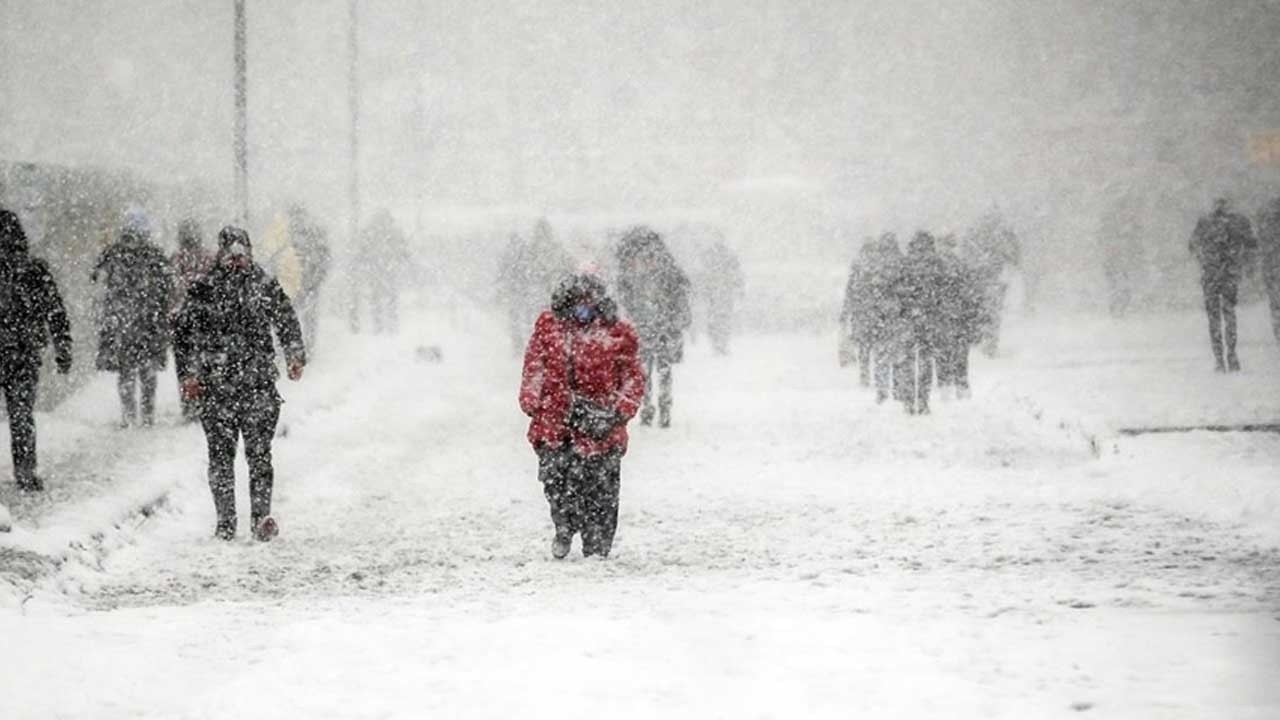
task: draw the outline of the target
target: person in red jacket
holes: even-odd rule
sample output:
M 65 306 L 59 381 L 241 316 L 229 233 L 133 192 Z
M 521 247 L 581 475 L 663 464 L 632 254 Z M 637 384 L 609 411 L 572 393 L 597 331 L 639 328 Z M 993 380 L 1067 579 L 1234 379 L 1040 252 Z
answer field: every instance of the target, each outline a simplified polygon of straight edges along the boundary
M 574 534 L 581 533 L 583 556 L 608 557 L 617 525 L 620 482 L 620 463 L 628 445 L 627 423 L 637 412 L 644 396 L 644 375 L 639 359 L 639 339 L 632 325 L 619 319 L 616 307 L 599 278 L 586 274 L 565 279 L 553 294 L 550 308 L 539 315 L 525 352 L 519 401 L 522 411 L 531 418 L 528 438 L 539 458 L 539 474 L 555 528 L 551 554 L 558 560 L 568 555 Z

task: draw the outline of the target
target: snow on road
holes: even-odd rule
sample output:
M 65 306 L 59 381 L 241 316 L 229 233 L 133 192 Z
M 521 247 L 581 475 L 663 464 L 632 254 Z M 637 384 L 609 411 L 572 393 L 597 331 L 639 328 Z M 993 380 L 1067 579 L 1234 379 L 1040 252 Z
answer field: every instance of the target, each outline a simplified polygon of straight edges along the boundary
M 215 543 L 199 430 L 167 426 L 148 433 L 112 431 L 110 384 L 96 384 L 42 422 L 50 498 L 0 497 L 14 512 L 14 531 L 0 536 L 0 635 L 20 651 L 0 682 L 0 717 L 217 717 L 246 712 L 318 717 L 654 717 L 1177 717 L 1272 718 L 1280 714 L 1280 436 L 1200 433 L 1121 439 L 1115 430 L 1128 424 L 1278 419 L 1280 359 L 1255 307 L 1242 317 L 1244 375 L 1211 375 L 1194 315 L 1115 323 L 1083 320 L 1015 326 L 1001 360 L 975 359 L 975 397 L 916 420 L 858 390 L 855 373 L 835 367 L 833 339 L 806 335 L 742 337 L 728 359 L 695 345 L 677 373 L 676 425 L 668 431 L 637 427 L 623 467 L 623 506 L 615 555 L 607 561 L 549 560 L 550 526 L 514 398 L 520 368 L 483 315 L 453 325 L 422 317 L 400 337 L 333 341 L 300 384 L 283 383 L 287 432 L 276 444 L 278 541 Z M 439 343 L 444 362 L 425 362 L 417 347 Z

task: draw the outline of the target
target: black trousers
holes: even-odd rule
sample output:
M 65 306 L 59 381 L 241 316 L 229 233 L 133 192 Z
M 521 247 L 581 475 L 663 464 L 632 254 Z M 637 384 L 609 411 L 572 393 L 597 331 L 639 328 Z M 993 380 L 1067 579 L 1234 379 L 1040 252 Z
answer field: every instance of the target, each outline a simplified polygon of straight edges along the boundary
M 539 479 L 542 483 L 556 532 L 570 537 L 575 533 L 581 533 L 583 553 L 586 557 L 594 554 L 609 555 L 617 526 L 620 489 L 620 470 L 621 452 L 616 452 L 590 457 L 581 457 L 571 447 L 544 448 L 539 451 Z
M 933 380 L 933 366 L 934 352 L 929 344 L 918 344 L 908 350 L 905 355 L 900 356 L 894 369 L 895 386 L 894 390 L 896 398 L 904 404 L 910 414 L 929 414 L 929 398 Z
M 272 391 L 252 393 L 240 399 L 212 398 L 204 405 L 201 419 L 208 446 L 208 477 L 219 522 L 234 522 L 236 516 L 234 463 L 238 440 L 243 438 L 248 467 L 251 514 L 254 524 L 270 514 L 273 485 L 272 442 L 278 421 L 281 401 Z
M 150 364 L 145 362 L 136 366 L 122 367 L 118 374 L 118 389 L 122 410 L 122 421 L 126 424 L 131 424 L 138 418 L 138 404 L 135 388 L 140 384 L 141 419 L 146 424 L 150 424 L 154 418 L 155 399 L 157 386 L 156 371 Z
M 953 386 L 961 390 L 969 389 L 969 344 L 963 341 L 948 341 L 940 348 L 936 359 L 937 367 L 937 380 L 939 387 Z
M 33 362 L 21 361 L 13 363 L 7 363 L 0 367 L 0 376 L 10 426 L 11 448 L 15 478 L 19 484 L 30 483 L 34 477 L 36 469 L 36 428 L 33 414 L 38 386 L 38 365 Z
M 1205 283 L 1203 287 L 1205 308 L 1208 318 L 1210 340 L 1216 364 L 1220 368 L 1224 368 L 1224 341 L 1227 361 L 1234 370 L 1238 365 L 1236 350 L 1237 340 L 1237 322 L 1235 310 L 1238 298 L 1238 289 L 1236 284 L 1229 283 Z

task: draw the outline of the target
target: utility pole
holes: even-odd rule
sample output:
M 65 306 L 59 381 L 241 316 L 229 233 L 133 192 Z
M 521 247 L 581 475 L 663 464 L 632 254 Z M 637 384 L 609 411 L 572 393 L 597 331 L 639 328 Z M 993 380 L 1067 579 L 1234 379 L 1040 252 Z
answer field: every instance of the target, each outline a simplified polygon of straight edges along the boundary
M 234 134 L 235 180 L 235 200 L 238 223 L 242 226 L 247 225 L 249 220 L 247 133 L 247 31 L 245 9 L 245 0 L 234 0 L 235 15 L 234 44 L 235 125 Z
M 349 56 L 350 60 L 349 79 L 350 125 L 350 180 L 349 195 L 350 207 L 349 232 L 351 247 L 355 248 L 359 228 L 360 216 L 359 156 L 358 147 L 359 109 L 358 49 L 358 0 L 349 0 Z

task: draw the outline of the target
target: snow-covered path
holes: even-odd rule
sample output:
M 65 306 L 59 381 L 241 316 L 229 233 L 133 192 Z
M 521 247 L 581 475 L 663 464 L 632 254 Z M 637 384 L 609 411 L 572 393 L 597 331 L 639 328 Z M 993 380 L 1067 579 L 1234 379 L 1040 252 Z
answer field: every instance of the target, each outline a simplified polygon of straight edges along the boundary
M 1006 359 L 976 362 L 975 398 L 916 420 L 873 402 L 835 362 L 831 339 L 801 335 L 743 338 L 731 358 L 713 358 L 698 346 L 677 373 L 676 426 L 668 431 L 637 427 L 623 469 L 623 507 L 616 553 L 608 562 L 548 559 L 549 523 L 514 399 L 519 370 L 502 339 L 482 316 L 448 330 L 425 318 L 398 338 L 336 344 L 299 385 L 284 384 L 288 433 L 276 443 L 277 507 L 284 534 L 270 545 L 214 542 L 198 429 L 163 428 L 150 435 L 109 431 L 110 387 L 97 384 L 45 423 L 73 434 L 75 412 L 94 419 L 78 437 L 84 458 L 113 446 L 92 471 L 69 447 L 45 444 L 45 457 L 106 486 L 67 506 L 165 499 L 41 570 L 41 561 L 79 527 L 57 508 L 14 507 L 15 532 L 0 538 L 0 552 L 33 566 L 18 608 L 0 616 L 0 632 L 22 656 L 0 682 L 0 717 L 215 717 L 254 711 L 310 717 L 477 716 L 888 717 L 1276 717 L 1280 710 L 1280 492 L 1278 435 L 1179 435 L 1119 440 L 1114 430 L 1131 423 L 1258 420 L 1280 412 L 1280 357 L 1249 314 L 1241 378 L 1205 374 L 1193 317 L 1154 321 L 1139 342 L 1107 343 L 1109 327 L 1081 328 L 1090 347 L 1030 326 L 1015 329 Z M 417 346 L 442 342 L 444 363 L 424 362 Z M 152 460 L 131 479 L 133 455 Z

